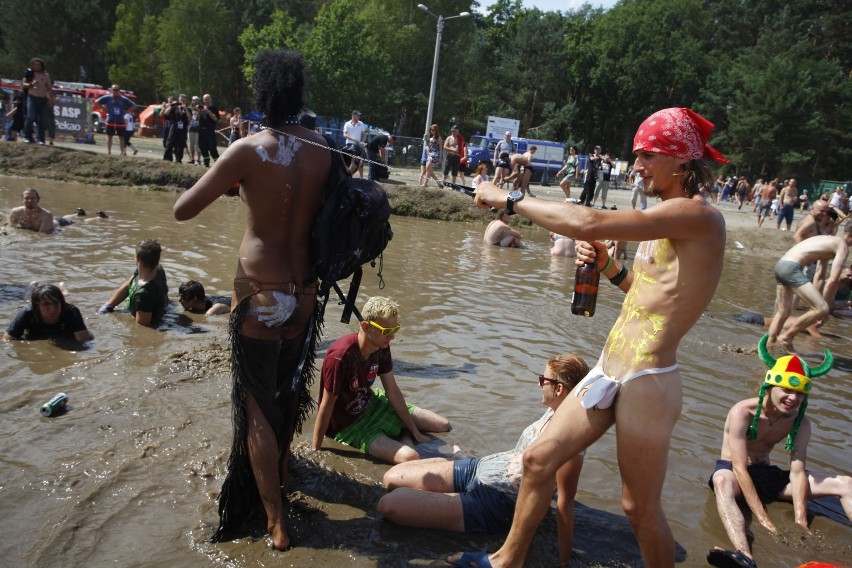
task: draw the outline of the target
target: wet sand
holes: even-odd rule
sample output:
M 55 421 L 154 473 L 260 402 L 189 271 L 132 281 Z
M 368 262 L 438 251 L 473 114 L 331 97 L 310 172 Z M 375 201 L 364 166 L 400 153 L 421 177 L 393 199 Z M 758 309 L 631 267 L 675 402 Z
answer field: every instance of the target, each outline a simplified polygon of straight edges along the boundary
M 0 487 L 0 509 L 14 514 L 13 536 L 0 551 L 26 565 L 266 565 L 441 566 L 445 555 L 457 550 L 495 549 L 503 536 L 480 537 L 396 527 L 378 517 L 374 505 L 383 492 L 379 482 L 387 467 L 329 441 L 321 454 L 308 450 L 311 421 L 295 444 L 288 501 L 290 532 L 297 546 L 287 554 L 269 551 L 259 523 L 256 538 L 213 546 L 205 543 L 216 523 L 216 502 L 230 441 L 229 386 L 223 321 L 176 317 L 165 332 L 139 332 L 118 314 L 96 320 L 87 307 L 85 316 L 98 337 L 91 350 L 65 354 L 41 343 L 4 350 L 7 391 L 0 408 L 8 423 L 0 431 L 5 456 L 0 477 L 13 481 Z M 541 413 L 526 387 L 526 373 L 538 369 L 543 353 L 582 348 L 588 359 L 599 347 L 621 301 L 615 295 L 603 297 L 594 321 L 551 314 L 553 305 L 563 306 L 573 267 L 567 259 L 547 259 L 547 233 L 524 227 L 529 247 L 522 251 L 481 249 L 481 228 L 415 220 L 391 219 L 399 233 L 386 259 L 388 295 L 403 295 L 406 329 L 394 348 L 398 374 L 410 399 L 451 417 L 455 430 L 425 450 L 443 453 L 455 442 L 480 456 L 510 446 L 524 426 Z M 665 504 L 674 528 L 680 566 L 702 566 L 706 547 L 726 543 L 704 480 L 718 451 L 720 408 L 757 391 L 751 385 L 762 369 L 751 351 L 758 329 L 725 321 L 723 312 L 748 310 L 770 314 L 774 285 L 765 268 L 792 245 L 792 235 L 768 224 L 758 231 L 752 214 L 722 203 L 728 231 L 725 286 L 681 349 L 691 386 L 671 454 Z M 231 246 L 241 232 L 242 210 L 237 200 L 219 202 L 215 214 L 175 230 L 163 217 L 175 197 L 115 188 L 92 190 L 53 184 L 52 202 L 68 209 L 85 197 L 116 213 L 116 222 L 88 235 L 97 242 L 75 242 L 83 229 L 76 227 L 62 234 L 63 259 L 50 259 L 47 240 L 10 231 L 3 239 L 2 299 L 5 313 L 11 313 L 15 283 L 54 272 L 72 275 L 72 302 L 94 306 L 127 271 L 131 244 L 153 231 L 163 234 L 173 297 L 178 282 L 200 270 L 214 293 L 225 292 L 234 267 L 217 234 L 232 230 Z M 599 442 L 584 470 L 575 531 L 576 566 L 640 566 L 641 558 L 619 504 L 610 433 Z M 821 518 L 814 520 L 818 538 L 801 542 L 790 526 L 791 506 L 776 503 L 769 513 L 786 528 L 777 540 L 758 533 L 758 558 L 774 566 L 795 566 L 795 559 L 820 557 L 849 563 L 849 529 Z M 812 413 L 824 428 L 812 452 L 814 467 L 848 468 L 848 407 L 840 381 L 830 381 L 814 402 Z M 59 420 L 33 419 L 34 408 L 60 384 L 73 388 L 70 412 Z M 555 523 L 551 514 L 538 532 L 528 566 L 555 565 Z M 531 301 L 516 299 L 518 314 L 481 304 L 475 293 L 495 296 L 512 285 Z M 832 322 L 831 332 L 842 335 L 826 341 L 842 357 L 833 379 L 848 373 L 848 325 Z M 720 394 L 695 372 L 700 364 L 719 381 L 728 376 L 738 378 Z M 340 325 L 331 309 L 322 346 L 353 328 Z M 19 187 L 6 178 L 2 206 L 19 204 Z M 630 192 L 611 189 L 607 203 L 629 209 Z M 563 199 L 559 187 L 533 187 L 542 198 Z M 380 293 L 370 280 L 361 291 L 365 296 Z M 22 254 L 39 259 L 38 265 L 20 261 Z M 749 278 L 752 265 L 761 269 L 760 278 Z M 823 345 L 806 340 L 811 353 Z M 424 260 L 422 250 L 441 252 Z M 88 275 L 87 265 L 96 266 L 99 274 Z

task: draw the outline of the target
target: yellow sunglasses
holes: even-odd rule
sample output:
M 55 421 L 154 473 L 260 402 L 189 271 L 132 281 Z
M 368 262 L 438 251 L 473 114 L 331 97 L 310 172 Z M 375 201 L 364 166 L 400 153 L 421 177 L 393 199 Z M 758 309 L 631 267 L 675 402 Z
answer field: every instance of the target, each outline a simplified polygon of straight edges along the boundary
M 368 319 L 368 323 L 379 330 L 380 330 L 382 336 L 387 336 L 396 333 L 402 327 L 399 325 L 394 326 L 396 327 L 391 328 L 387 328 L 383 327 L 375 322 Z

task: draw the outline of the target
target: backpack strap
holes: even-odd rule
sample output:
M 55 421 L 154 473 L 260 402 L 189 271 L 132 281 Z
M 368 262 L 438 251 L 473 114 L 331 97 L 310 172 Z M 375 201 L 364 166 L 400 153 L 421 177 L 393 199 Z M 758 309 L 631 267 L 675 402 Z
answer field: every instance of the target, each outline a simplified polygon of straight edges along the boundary
M 340 300 L 339 304 L 344 306 L 340 321 L 346 324 L 350 323 L 351 315 L 354 313 L 359 322 L 363 321 L 363 317 L 357 308 L 355 302 L 360 284 L 363 269 L 359 267 L 353 274 L 353 277 L 346 297 L 339 286 L 336 282 L 332 285 Z

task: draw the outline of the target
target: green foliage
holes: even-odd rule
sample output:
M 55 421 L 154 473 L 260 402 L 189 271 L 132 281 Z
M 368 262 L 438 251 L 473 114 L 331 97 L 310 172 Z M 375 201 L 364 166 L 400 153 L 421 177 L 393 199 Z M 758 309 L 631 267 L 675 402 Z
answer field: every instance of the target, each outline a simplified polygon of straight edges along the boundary
M 158 91 L 160 79 L 157 55 L 157 36 L 158 16 L 168 5 L 168 0 L 125 0 L 116 7 L 116 23 L 114 31 L 107 45 L 113 61 L 109 68 L 109 83 L 116 83 L 135 92 L 139 101 L 154 102 L 163 98 Z
M 202 3 L 192 0 L 172 0 L 159 19 L 157 40 L 159 68 L 163 87 L 167 94 L 182 92 L 189 94 L 212 93 L 215 102 L 238 100 L 240 92 L 239 67 L 241 59 L 235 32 L 235 23 L 231 11 L 221 0 L 213 0 Z
M 485 130 L 488 115 L 520 119 L 522 136 L 578 142 L 582 151 L 597 143 L 616 157 L 629 158 L 635 126 L 652 111 L 669 106 L 691 106 L 716 124 L 712 142 L 733 160 L 728 169 L 744 175 L 842 179 L 850 177 L 852 106 L 852 2 L 826 0 L 622 0 L 607 12 L 587 4 L 575 11 L 543 13 L 516 0 L 499 0 L 475 13 L 471 0 L 428 0 L 429 11 L 447 18 L 468 10 L 476 17 L 447 20 L 443 31 L 433 120 L 446 133 L 452 121 L 460 124 L 466 137 Z M 425 124 L 436 38 L 436 19 L 407 0 L 88 0 L 5 0 L 0 15 L 0 74 L 19 79 L 32 56 L 42 56 L 54 80 L 84 80 L 104 84 L 115 82 L 134 90 L 143 102 L 154 102 L 176 92 L 211 93 L 219 106 L 246 105 L 253 58 L 260 49 L 286 47 L 301 49 L 307 62 L 310 106 L 320 114 L 344 119 L 354 107 L 365 112 L 364 121 L 406 136 L 421 137 Z
M 372 109 L 381 106 L 384 97 L 383 88 L 390 82 L 391 74 L 387 56 L 380 33 L 369 26 L 357 12 L 357 3 L 353 0 L 337 0 L 321 9 L 310 32 L 302 45 L 302 51 L 308 66 L 311 80 L 309 88 L 313 109 L 320 114 L 339 115 L 346 114 L 353 108 Z M 375 122 L 369 114 L 363 117 L 367 122 Z
M 254 61 L 258 53 L 264 50 L 271 50 L 285 48 L 294 49 L 298 44 L 296 20 L 286 12 L 278 10 L 272 13 L 270 18 L 271 22 L 261 28 L 257 28 L 251 24 L 239 35 L 238 40 L 244 52 L 244 62 L 242 66 L 243 75 L 247 82 L 251 82 L 254 71 Z

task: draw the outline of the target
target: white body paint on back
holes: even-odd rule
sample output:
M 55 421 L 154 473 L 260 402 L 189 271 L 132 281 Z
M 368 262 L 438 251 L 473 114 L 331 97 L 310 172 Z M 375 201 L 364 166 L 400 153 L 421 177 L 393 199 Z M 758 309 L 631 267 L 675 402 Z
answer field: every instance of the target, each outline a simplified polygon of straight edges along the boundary
M 271 158 L 264 147 L 259 146 L 255 149 L 262 161 L 269 161 L 279 166 L 286 167 L 290 165 L 301 146 L 302 142 L 293 137 L 285 136 L 279 134 L 278 139 L 279 147 L 275 157 Z
M 297 300 L 295 296 L 284 293 L 280 291 L 272 291 L 273 300 L 277 303 L 267 306 L 258 306 L 253 310 L 257 315 L 257 320 L 264 323 L 268 328 L 279 327 L 288 321 L 297 306 Z

